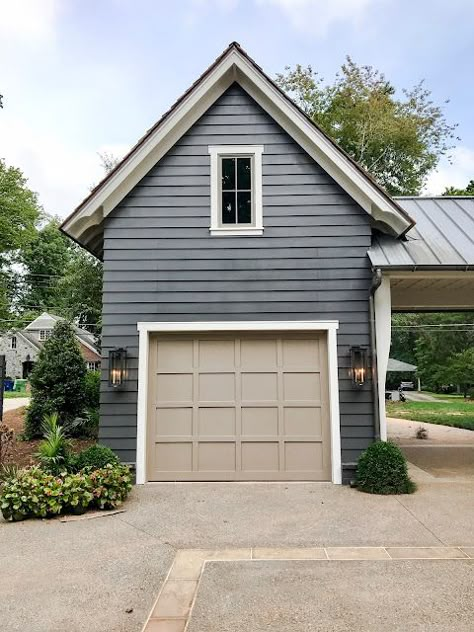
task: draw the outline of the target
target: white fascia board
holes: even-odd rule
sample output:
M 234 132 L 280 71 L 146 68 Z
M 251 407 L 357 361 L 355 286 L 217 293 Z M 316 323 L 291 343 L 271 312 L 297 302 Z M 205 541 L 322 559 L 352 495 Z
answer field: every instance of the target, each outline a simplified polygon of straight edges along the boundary
M 159 332 L 163 333 L 184 332 L 218 332 L 241 331 L 320 331 L 337 330 L 339 326 L 339 321 L 335 320 L 333 321 L 206 321 L 196 322 L 192 321 L 180 322 L 137 322 L 137 328 L 139 332 Z
M 247 59 L 236 50 L 232 50 L 188 95 L 142 144 L 79 210 L 63 223 L 63 230 L 78 240 L 85 229 L 101 222 L 148 172 L 229 87 L 236 80 L 294 139 L 309 154 L 326 170 L 331 177 L 376 220 L 389 226 L 396 235 L 404 233 L 412 224 L 389 199 L 384 196 L 328 138 L 308 121 L 305 116 L 294 107 L 265 76 L 259 73 Z
M 236 64 L 240 71 L 237 75 L 237 80 L 248 93 L 281 125 L 310 156 L 314 158 L 327 173 L 376 220 L 389 225 L 398 236 L 402 234 L 413 224 L 400 212 L 396 204 L 387 199 L 353 163 L 344 153 L 337 149 L 329 139 L 313 125 L 306 118 L 297 108 L 292 106 L 276 87 L 271 84 L 265 77 L 258 74 L 248 60 L 240 56 Z
M 229 55 L 180 103 L 172 114 L 145 140 L 140 148 L 128 158 L 113 175 L 84 205 L 77 214 L 70 217 L 63 225 L 64 231 L 78 239 L 85 229 L 97 224 L 110 213 L 148 172 L 179 140 L 194 123 L 200 118 L 234 81 L 233 58 Z

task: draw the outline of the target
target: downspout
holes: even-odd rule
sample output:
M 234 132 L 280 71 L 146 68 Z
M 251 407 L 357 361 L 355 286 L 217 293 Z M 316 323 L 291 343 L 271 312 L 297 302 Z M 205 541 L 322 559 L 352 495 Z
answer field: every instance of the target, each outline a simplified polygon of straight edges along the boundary
M 374 432 L 376 441 L 380 440 L 380 421 L 379 400 L 378 381 L 377 358 L 377 351 L 375 327 L 375 311 L 374 296 L 376 291 L 380 286 L 382 282 L 382 272 L 378 267 L 374 272 L 369 294 L 369 312 L 371 355 L 373 404 L 374 424 Z

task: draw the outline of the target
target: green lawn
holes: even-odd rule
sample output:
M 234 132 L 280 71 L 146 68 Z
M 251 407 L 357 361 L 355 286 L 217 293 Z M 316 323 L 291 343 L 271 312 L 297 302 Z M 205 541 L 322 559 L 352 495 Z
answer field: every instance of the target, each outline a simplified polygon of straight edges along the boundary
M 458 396 L 451 397 L 447 396 L 448 402 L 408 402 L 403 403 L 399 402 L 386 402 L 386 406 L 387 416 L 396 418 L 407 419 L 415 421 L 444 425 L 466 429 L 474 431 L 474 401 L 466 401 Z
M 29 393 L 24 392 L 6 391 L 4 393 L 4 399 L 17 398 L 21 398 L 30 397 Z

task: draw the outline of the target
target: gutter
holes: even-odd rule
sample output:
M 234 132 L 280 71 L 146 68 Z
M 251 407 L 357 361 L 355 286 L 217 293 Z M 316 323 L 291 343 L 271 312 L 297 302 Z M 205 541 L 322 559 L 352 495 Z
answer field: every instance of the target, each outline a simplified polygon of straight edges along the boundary
M 369 292 L 369 317 L 370 333 L 371 355 L 372 377 L 373 410 L 374 418 L 374 433 L 376 441 L 380 440 L 380 421 L 379 398 L 378 380 L 377 357 L 376 335 L 375 328 L 375 311 L 374 296 L 376 291 L 380 286 L 382 282 L 382 273 L 379 267 L 374 272 L 371 286 Z

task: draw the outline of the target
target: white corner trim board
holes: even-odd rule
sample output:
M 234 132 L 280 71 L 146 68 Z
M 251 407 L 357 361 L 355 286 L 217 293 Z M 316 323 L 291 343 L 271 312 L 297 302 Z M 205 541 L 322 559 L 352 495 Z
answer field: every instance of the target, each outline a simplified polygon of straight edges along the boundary
M 295 332 L 310 331 L 328 331 L 328 363 L 331 443 L 332 483 L 341 484 L 342 480 L 339 399 L 339 390 L 337 352 L 337 330 L 339 326 L 338 321 L 215 321 L 206 322 L 138 322 L 137 327 L 139 334 L 137 426 L 136 467 L 136 484 L 146 484 L 146 443 L 148 388 L 149 344 L 149 337 L 151 333 L 219 332 L 258 331 L 262 332 L 281 331 Z

